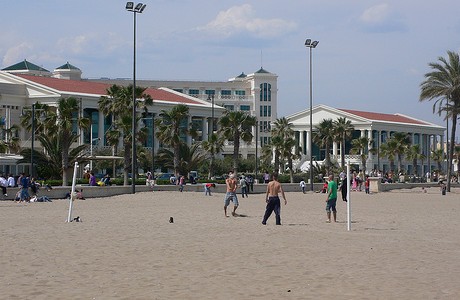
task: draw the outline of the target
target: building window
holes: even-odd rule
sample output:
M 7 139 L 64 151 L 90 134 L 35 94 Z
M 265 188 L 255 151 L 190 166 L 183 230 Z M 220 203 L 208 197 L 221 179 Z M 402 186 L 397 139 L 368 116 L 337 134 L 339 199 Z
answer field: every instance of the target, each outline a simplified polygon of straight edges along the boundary
M 260 101 L 266 101 L 264 102 L 271 101 L 271 84 L 266 83 L 262 83 L 261 85 L 260 83 Z
M 235 95 L 241 96 L 245 96 L 245 91 L 243 90 L 236 90 L 235 93 Z
M 224 105 L 224 108 L 230 111 L 234 111 L 234 105 Z
M 183 89 L 172 89 L 177 92 L 183 93 Z
M 250 106 L 248 105 L 241 105 L 240 108 L 241 111 L 250 111 Z
M 268 117 L 271 117 L 271 106 L 268 106 Z
M 209 96 L 214 95 L 215 95 L 215 90 L 205 90 L 205 94 Z
M 221 93 L 222 96 L 231 96 L 231 90 L 222 90 Z
M 195 89 L 190 89 L 188 94 L 191 96 L 195 96 L 195 97 L 199 95 L 199 90 Z

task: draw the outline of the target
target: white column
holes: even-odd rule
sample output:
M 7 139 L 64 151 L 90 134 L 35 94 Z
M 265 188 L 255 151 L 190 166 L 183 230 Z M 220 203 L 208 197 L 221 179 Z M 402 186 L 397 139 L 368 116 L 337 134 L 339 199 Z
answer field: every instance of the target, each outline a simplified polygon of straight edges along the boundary
M 105 134 L 104 129 L 104 114 L 100 111 L 98 111 L 98 138 L 100 138 L 100 140 L 97 144 L 97 148 L 104 145 Z
M 192 145 L 192 139 L 191 135 L 187 135 L 186 138 L 187 145 L 190 146 Z M 187 122 L 187 126 L 190 126 L 192 118 L 193 117 L 189 116 Z
M 304 151 L 305 142 L 304 135 L 304 131 L 300 130 L 302 131 L 299 131 L 299 146 L 301 150 L 301 154 L 305 154 Z
M 202 140 L 204 141 L 208 140 L 208 130 L 210 130 L 210 123 L 208 118 L 204 117 L 202 119 Z M 210 131 L 209 133 L 211 133 Z
M 370 160 L 373 164 L 373 155 L 369 150 L 368 154 L 369 162 Z M 368 130 L 368 136 L 367 136 L 370 142 L 372 139 L 372 130 Z

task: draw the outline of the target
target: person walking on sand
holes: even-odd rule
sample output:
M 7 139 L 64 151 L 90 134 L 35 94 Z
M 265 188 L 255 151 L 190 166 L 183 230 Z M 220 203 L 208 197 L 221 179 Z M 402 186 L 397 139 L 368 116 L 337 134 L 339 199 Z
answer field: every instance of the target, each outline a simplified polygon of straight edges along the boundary
M 328 218 L 327 222 L 330 223 L 331 221 L 331 212 L 332 210 L 334 222 L 336 222 L 336 218 L 337 210 L 336 212 L 337 192 L 337 185 L 335 181 L 334 182 L 334 177 L 331 173 L 331 175 L 329 175 L 329 181 L 328 181 L 326 205 L 327 217 Z
M 233 202 L 233 208 L 232 215 L 236 217 L 236 209 L 238 208 L 239 202 L 238 204 L 238 199 L 236 193 L 237 185 L 237 181 L 233 172 L 229 172 L 229 176 L 226 180 L 226 194 L 224 200 L 224 212 L 226 217 L 228 217 L 227 212 L 227 208 L 229 205 L 231 199 Z
M 265 213 L 262 222 L 263 225 L 266 225 L 266 222 L 274 210 L 276 218 L 276 225 L 281 225 L 280 210 L 281 207 L 279 195 L 280 191 L 284 201 L 285 206 L 287 202 L 284 191 L 281 185 L 278 180 L 278 176 L 275 172 L 272 175 L 272 181 L 269 182 L 267 186 L 266 197 L 265 196 L 267 205 Z
M 302 179 L 299 184 L 299 185 L 301 189 L 303 194 L 307 193 L 306 192 L 306 182 Z

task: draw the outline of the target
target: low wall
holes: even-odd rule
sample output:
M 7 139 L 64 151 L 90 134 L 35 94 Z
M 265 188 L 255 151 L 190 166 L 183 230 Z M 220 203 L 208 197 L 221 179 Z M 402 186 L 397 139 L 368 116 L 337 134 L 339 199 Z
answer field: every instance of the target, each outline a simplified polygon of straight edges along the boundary
M 132 186 L 123 186 L 115 185 L 98 187 L 100 186 L 89 186 L 83 185 L 75 187 L 78 190 L 82 190 L 82 193 L 85 198 L 92 198 L 107 197 L 124 194 L 132 194 Z M 400 189 L 407 189 L 423 187 L 427 188 L 432 187 L 438 187 L 438 183 L 381 183 L 380 180 L 371 180 L 370 191 L 374 193 L 379 192 L 385 192 Z M 64 199 L 66 194 L 70 191 L 71 187 L 52 187 L 54 188 L 48 191 L 44 188 L 40 189 L 38 196 L 46 196 L 52 199 Z M 199 192 L 204 193 L 204 188 L 203 184 L 187 184 L 184 188 L 183 192 Z M 285 192 L 301 192 L 301 189 L 298 183 L 283 183 L 282 185 Z M 175 185 L 155 185 L 153 191 L 178 191 L 179 187 Z M 254 189 L 249 194 L 264 194 L 266 191 L 266 184 L 254 184 Z M 7 200 L 13 200 L 18 188 L 8 188 L 8 196 L 1 198 L 0 199 Z M 226 188 L 225 184 L 217 184 L 216 187 L 210 190 L 214 193 L 226 193 Z M 145 185 L 137 185 L 135 189 L 138 192 L 147 192 L 152 191 L 152 189 Z M 318 191 L 322 189 L 323 184 L 319 183 L 314 183 L 314 191 Z M 310 187 L 307 183 L 307 191 L 309 192 Z M 455 187 L 460 186 L 456 183 Z M 241 192 L 239 188 L 237 192 Z

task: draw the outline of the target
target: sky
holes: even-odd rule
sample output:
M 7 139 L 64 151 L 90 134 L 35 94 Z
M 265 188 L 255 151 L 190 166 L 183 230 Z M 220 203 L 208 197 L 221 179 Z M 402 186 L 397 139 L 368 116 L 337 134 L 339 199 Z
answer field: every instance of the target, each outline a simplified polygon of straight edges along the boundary
M 433 112 L 433 101 L 420 102 L 420 85 L 429 70 L 429 63 L 438 61 L 439 57 L 447 57 L 447 50 L 460 52 L 460 2 L 456 0 L 423 1 L 417 0 L 286 0 L 282 1 L 268 0 L 145 0 L 146 7 L 143 13 L 136 15 L 136 75 L 137 79 L 171 80 L 225 81 L 244 72 L 249 75 L 262 67 L 278 76 L 278 118 L 309 108 L 310 70 L 309 50 L 304 45 L 306 39 L 318 40 L 319 44 L 312 52 L 313 103 L 334 107 L 385 113 L 400 113 L 440 125 L 446 126 L 445 118 Z M 0 13 L 0 68 L 4 68 L 26 59 L 51 71 L 67 62 L 81 69 L 83 78 L 133 78 L 133 14 L 125 10 L 126 1 L 114 0 L 43 0 L 39 1 L 21 0 L 11 1 L 1 0 L 4 4 Z

